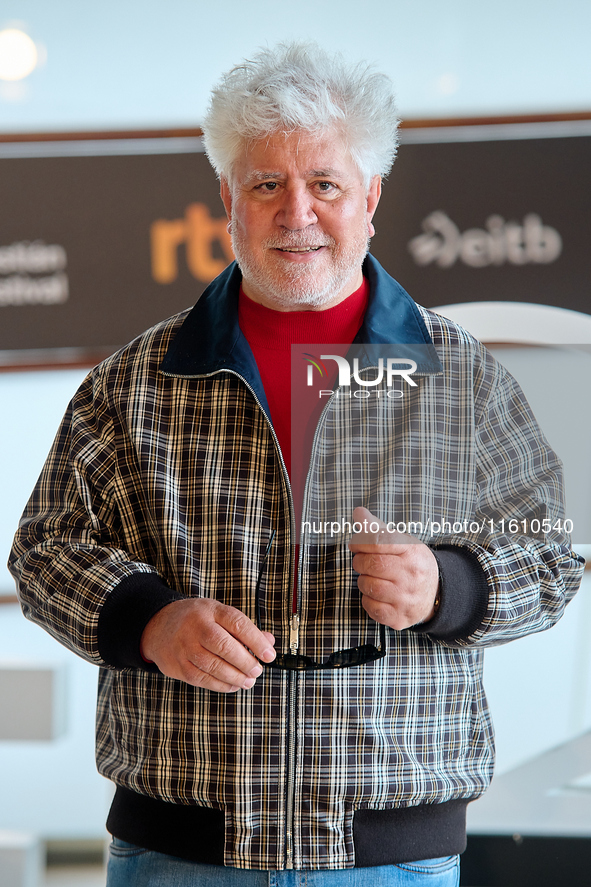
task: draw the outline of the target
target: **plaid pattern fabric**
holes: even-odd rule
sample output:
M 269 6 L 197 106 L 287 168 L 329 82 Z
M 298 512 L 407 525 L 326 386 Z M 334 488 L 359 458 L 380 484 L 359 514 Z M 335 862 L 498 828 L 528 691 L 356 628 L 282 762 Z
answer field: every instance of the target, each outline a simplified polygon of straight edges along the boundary
M 486 351 L 450 322 L 422 310 L 422 316 L 441 360 L 443 373 L 417 378 L 417 389 L 400 401 L 362 404 L 334 399 L 324 414 L 313 453 L 303 518 L 311 521 L 350 515 L 351 505 L 364 504 L 386 520 L 480 520 L 479 532 L 420 536 L 431 544 L 462 545 L 477 555 L 490 584 L 489 612 L 473 636 L 445 642 L 415 631 L 388 632 L 388 657 L 360 668 L 296 675 L 267 669 L 252 691 L 226 695 L 211 693 L 148 671 L 112 668 L 100 658 L 96 631 L 102 603 L 124 578 L 139 573 L 156 573 L 181 594 L 215 597 L 254 616 L 254 583 L 272 527 L 276 531 L 262 592 L 262 622 L 284 648 L 288 645 L 295 529 L 287 484 L 270 426 L 250 387 L 236 372 L 221 368 L 208 375 L 168 377 L 158 368 L 186 313 L 160 324 L 92 371 L 72 401 L 17 533 L 11 561 L 25 614 L 100 669 L 96 757 L 101 774 L 135 791 L 179 804 L 197 804 L 226 811 L 225 864 L 245 868 L 284 868 L 286 841 L 293 845 L 294 868 L 341 868 L 355 865 L 351 823 L 355 809 L 387 809 L 477 797 L 489 785 L 493 763 L 493 735 L 482 684 L 482 649 L 554 624 L 578 586 L 582 568 L 563 533 L 556 531 L 541 537 L 498 532 L 500 518 L 561 518 L 560 465 L 541 435 L 517 385 Z M 317 658 L 378 635 L 362 610 L 346 542 L 308 539 L 302 547 L 299 594 L 302 652 Z

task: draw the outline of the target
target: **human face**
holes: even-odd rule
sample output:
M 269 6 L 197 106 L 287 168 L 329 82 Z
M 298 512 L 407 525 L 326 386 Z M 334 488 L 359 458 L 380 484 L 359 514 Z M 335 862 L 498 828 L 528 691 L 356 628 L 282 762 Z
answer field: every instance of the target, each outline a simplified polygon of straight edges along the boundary
M 372 219 L 380 196 L 381 180 L 376 175 L 367 188 L 341 137 L 334 132 L 322 135 L 294 132 L 289 134 L 278 133 L 250 145 L 234 167 L 231 181 L 221 180 L 221 194 L 231 226 L 233 248 L 243 275 L 243 289 L 251 299 L 275 310 L 323 310 L 341 302 L 362 284 L 361 266 L 373 231 Z

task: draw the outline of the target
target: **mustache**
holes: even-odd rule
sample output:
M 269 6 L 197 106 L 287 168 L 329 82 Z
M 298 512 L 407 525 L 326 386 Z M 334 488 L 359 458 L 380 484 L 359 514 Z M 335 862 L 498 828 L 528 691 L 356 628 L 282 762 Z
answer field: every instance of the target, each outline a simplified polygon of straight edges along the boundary
M 323 247 L 331 247 L 335 245 L 335 241 L 332 237 L 324 235 L 320 241 L 318 238 L 312 239 L 308 237 L 306 238 L 301 235 L 285 235 L 280 237 L 273 237 L 269 238 L 263 242 L 263 247 L 267 249 L 313 249 Z

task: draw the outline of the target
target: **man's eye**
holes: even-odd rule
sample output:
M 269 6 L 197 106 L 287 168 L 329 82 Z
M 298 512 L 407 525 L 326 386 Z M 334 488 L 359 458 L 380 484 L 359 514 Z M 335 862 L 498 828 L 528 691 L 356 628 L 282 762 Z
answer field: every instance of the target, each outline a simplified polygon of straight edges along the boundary
M 330 191 L 336 186 L 331 182 L 322 181 L 317 183 L 317 187 L 320 191 L 325 193 Z
M 258 189 L 264 191 L 269 192 L 273 192 L 277 187 L 277 183 L 270 181 L 268 182 L 264 182 L 258 186 Z

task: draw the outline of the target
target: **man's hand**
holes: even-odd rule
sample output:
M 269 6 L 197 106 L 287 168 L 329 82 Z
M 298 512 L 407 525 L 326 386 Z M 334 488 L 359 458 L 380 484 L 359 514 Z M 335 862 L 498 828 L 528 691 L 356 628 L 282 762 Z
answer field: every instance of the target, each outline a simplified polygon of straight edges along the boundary
M 196 686 L 219 692 L 234 692 L 240 689 L 250 689 L 264 669 L 258 661 L 271 662 L 275 657 L 273 635 L 259 630 L 245 614 L 216 600 L 204 598 L 190 598 L 170 603 L 152 617 L 143 631 L 140 648 L 144 658 L 155 663 L 163 674 Z
M 362 594 L 362 605 L 371 618 L 396 630 L 402 630 L 430 619 L 435 615 L 435 601 L 438 593 L 439 575 L 437 562 L 430 548 L 410 535 L 398 533 L 388 533 L 385 524 L 364 507 L 357 507 L 353 513 L 353 520 L 369 530 L 353 537 L 349 547 L 354 554 L 353 567 L 358 573 L 358 587 Z M 374 530 L 378 527 L 377 533 L 369 531 L 370 524 Z

